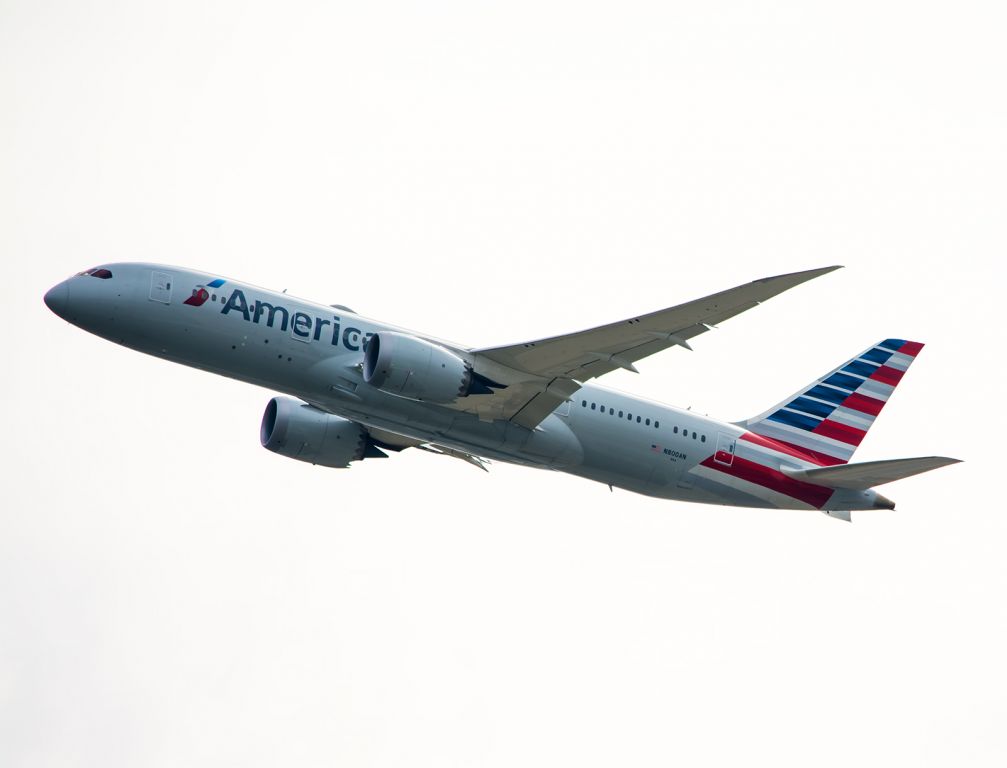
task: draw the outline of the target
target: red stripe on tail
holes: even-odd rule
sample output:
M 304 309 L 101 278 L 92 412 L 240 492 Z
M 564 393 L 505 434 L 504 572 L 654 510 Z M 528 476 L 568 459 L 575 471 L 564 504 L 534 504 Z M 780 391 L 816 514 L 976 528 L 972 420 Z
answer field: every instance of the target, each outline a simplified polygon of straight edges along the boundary
M 897 385 L 906 372 L 887 366 L 881 365 L 868 377 L 872 380 L 876 380 L 893 387 Z
M 860 394 L 854 393 L 846 398 L 840 405 L 840 407 L 849 408 L 867 414 L 874 416 L 878 415 L 884 406 L 886 402 Z
M 858 447 L 867 432 L 832 420 L 826 419 L 821 422 L 811 433 L 817 434 L 837 440 Z

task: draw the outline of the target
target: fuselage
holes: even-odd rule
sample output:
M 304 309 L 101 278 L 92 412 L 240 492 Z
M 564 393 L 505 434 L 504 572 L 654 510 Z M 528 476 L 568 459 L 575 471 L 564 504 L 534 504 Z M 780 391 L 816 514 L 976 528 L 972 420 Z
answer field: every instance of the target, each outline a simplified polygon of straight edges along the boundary
M 810 509 L 872 509 L 880 505 L 875 491 L 842 491 L 793 480 L 780 470 L 817 466 L 815 462 L 792 447 L 754 434 L 739 426 L 601 386 L 586 384 L 533 430 L 503 420 L 485 420 L 445 405 L 402 398 L 366 384 L 361 373 L 365 343 L 375 333 L 386 331 L 406 332 L 466 355 L 467 348 L 362 317 L 344 308 L 324 305 L 198 271 L 146 263 L 117 263 L 90 270 L 55 286 L 46 296 L 46 304 L 64 319 L 103 338 L 150 355 L 289 394 L 319 408 L 373 429 L 505 462 L 561 471 L 641 494 L 668 499 L 752 507 Z

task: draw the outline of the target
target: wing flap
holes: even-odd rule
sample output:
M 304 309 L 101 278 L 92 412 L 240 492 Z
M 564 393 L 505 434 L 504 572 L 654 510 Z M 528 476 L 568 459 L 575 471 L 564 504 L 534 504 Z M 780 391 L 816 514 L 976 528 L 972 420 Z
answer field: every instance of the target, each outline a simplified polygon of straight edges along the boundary
M 782 472 L 792 478 L 835 489 L 863 490 L 960 462 L 960 460 L 946 457 L 932 456 L 924 457 L 866 462 L 808 469 L 781 468 Z

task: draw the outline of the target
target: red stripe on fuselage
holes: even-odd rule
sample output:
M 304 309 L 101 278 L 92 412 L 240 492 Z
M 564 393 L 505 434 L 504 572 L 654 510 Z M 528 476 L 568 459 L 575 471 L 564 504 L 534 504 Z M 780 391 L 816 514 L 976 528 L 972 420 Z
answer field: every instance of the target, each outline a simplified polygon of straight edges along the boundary
M 735 456 L 732 464 L 728 466 L 715 462 L 712 456 L 702 461 L 701 466 L 707 467 L 801 501 L 820 510 L 834 493 L 832 489 L 793 479 L 778 471 L 757 463 Z
M 817 434 L 837 440 L 854 446 L 858 446 L 866 434 L 865 431 L 831 420 L 825 419 L 812 430 L 812 434 Z
M 776 438 L 770 438 L 750 432 L 746 432 L 739 439 L 751 442 L 774 451 L 816 464 L 824 466 L 833 466 L 847 463 L 844 459 L 839 458 Z
M 880 400 L 857 393 L 853 393 L 842 402 L 840 407 L 849 408 L 867 414 L 874 416 L 878 415 L 886 403 Z

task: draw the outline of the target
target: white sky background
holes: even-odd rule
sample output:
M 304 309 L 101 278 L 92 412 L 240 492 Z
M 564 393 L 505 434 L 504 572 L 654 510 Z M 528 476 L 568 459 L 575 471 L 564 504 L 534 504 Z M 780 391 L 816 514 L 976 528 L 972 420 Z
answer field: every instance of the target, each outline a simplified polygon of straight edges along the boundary
M 1007 762 L 1007 630 L 1000 316 L 1007 193 L 1004 19 L 1000 3 L 285 3 L 100 3 L 0 1 L 0 247 L 7 280 L 0 542 L 0 764 L 7 766 L 347 765 L 372 766 L 642 765 L 1001 766 Z M 138 259 L 185 265 L 276 288 L 476 346 L 567 332 L 667 306 L 766 275 L 838 263 L 848 268 L 790 292 L 696 340 L 694 354 L 674 349 L 602 382 L 734 420 L 755 414 L 879 339 L 896 335 L 928 344 L 856 457 L 861 460 L 944 453 L 967 463 L 885 487 L 899 511 L 856 515 L 852 526 L 810 512 L 742 510 L 657 501 L 561 475 L 494 464 L 489 476 L 457 461 L 411 452 L 337 472 L 282 459 L 258 447 L 258 423 L 269 392 L 139 355 L 81 332 L 46 311 L 43 291 L 69 274 L 102 262 Z

